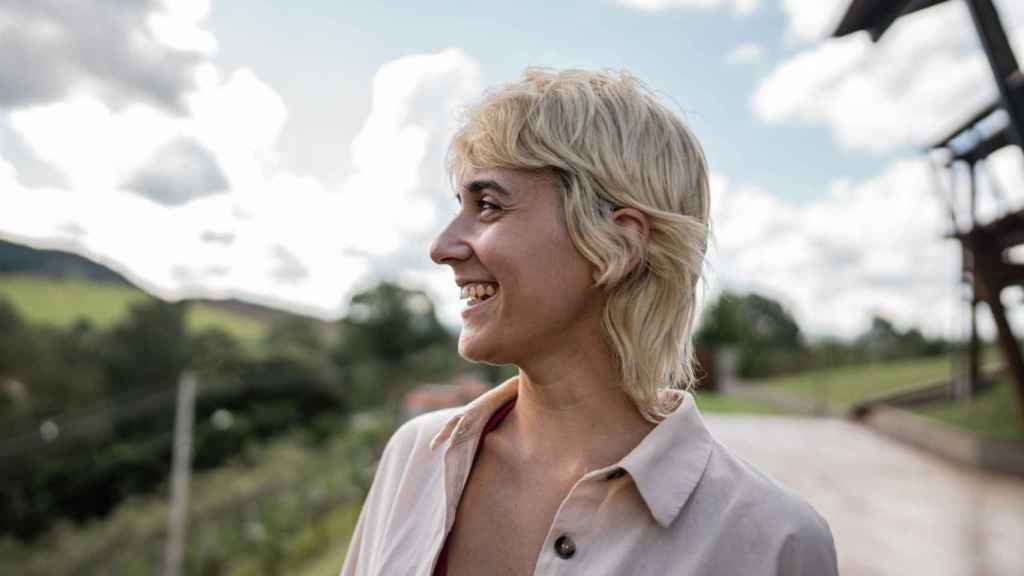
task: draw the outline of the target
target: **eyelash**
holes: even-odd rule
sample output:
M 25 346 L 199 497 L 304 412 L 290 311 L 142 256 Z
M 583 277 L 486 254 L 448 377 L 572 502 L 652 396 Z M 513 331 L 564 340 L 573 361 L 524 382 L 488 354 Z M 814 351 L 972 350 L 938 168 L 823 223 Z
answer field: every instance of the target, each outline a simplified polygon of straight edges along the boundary
M 478 208 L 482 211 L 497 211 L 502 209 L 498 204 L 491 202 L 487 200 L 478 200 L 476 203 Z

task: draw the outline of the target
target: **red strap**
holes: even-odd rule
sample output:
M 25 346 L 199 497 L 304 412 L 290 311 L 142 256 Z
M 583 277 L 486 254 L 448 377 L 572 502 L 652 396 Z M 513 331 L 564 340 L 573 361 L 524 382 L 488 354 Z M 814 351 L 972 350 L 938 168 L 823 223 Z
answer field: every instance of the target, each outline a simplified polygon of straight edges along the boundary
M 501 407 L 490 417 L 483 430 L 474 455 L 473 464 L 474 466 L 479 455 L 483 442 L 484 437 L 496 428 L 513 408 L 518 398 L 514 397 Z M 447 576 L 447 559 L 450 536 L 450 532 L 448 533 L 434 569 L 433 576 Z

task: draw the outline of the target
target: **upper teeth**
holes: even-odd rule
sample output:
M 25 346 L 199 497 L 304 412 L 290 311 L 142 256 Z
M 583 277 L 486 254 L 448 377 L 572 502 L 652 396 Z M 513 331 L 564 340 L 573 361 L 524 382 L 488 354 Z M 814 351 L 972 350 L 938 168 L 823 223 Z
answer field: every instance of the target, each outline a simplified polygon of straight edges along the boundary
M 496 288 L 494 285 L 484 284 L 467 284 L 462 287 L 460 295 L 462 299 L 468 298 L 475 299 L 481 299 L 492 296 L 496 293 Z

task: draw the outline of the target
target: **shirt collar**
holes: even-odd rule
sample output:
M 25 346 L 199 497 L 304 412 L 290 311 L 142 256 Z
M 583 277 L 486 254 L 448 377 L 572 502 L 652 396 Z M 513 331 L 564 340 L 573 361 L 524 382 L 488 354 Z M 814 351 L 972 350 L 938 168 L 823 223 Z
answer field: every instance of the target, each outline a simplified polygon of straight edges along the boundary
M 700 416 L 692 394 L 677 390 L 664 390 L 664 394 L 672 395 L 679 399 L 677 408 L 662 421 L 628 454 L 617 464 L 631 475 L 641 496 L 655 520 L 663 527 L 670 525 L 690 497 L 703 475 L 712 451 L 713 441 Z M 518 393 L 518 377 L 513 377 L 475 399 L 451 418 L 432 440 L 430 446 L 434 450 L 450 438 L 452 447 L 479 435 L 490 416 L 500 407 Z
M 712 437 L 705 426 L 691 393 L 677 390 L 664 390 L 665 394 L 682 397 L 676 409 L 662 421 L 619 463 L 632 477 L 640 494 L 656 521 L 663 527 L 670 525 L 684 506 L 702 478 L 711 454 L 713 445 Z
M 482 430 L 488 419 L 500 406 L 518 394 L 518 377 L 513 377 L 478 397 L 450 418 L 442 429 L 435 435 L 430 444 L 431 449 L 435 449 L 450 438 L 452 447 L 478 435 Z

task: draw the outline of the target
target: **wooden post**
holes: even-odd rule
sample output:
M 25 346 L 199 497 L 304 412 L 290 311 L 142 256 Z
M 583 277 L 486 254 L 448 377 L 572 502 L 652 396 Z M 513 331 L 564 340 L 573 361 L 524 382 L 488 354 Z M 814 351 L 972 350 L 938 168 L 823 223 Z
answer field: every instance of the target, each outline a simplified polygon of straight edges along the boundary
M 1000 298 L 1002 288 L 997 275 L 1001 259 L 999 252 L 986 246 L 981 246 L 977 237 L 973 239 L 977 246 L 975 256 L 976 283 L 980 290 L 981 297 L 985 301 L 996 324 L 998 341 L 1005 361 L 1008 375 L 1017 392 L 1018 410 L 1020 418 L 1024 419 L 1024 357 L 1007 319 L 1005 309 Z
M 977 270 L 975 263 L 975 254 L 976 246 L 970 244 L 965 254 L 970 258 L 970 331 L 967 384 L 963 392 L 967 399 L 973 398 L 979 387 L 981 350 L 977 319 L 977 312 L 979 297 Z M 977 167 L 976 162 L 971 161 L 968 165 L 970 173 L 970 203 L 969 208 L 970 230 L 974 230 L 977 226 Z
M 168 538 L 165 551 L 164 576 L 180 576 L 182 573 L 189 493 L 194 405 L 196 386 L 196 376 L 190 372 L 184 372 L 179 380 L 175 419 L 174 434 L 173 461 L 171 477 L 171 504 L 169 514 Z

